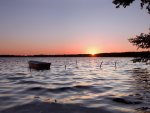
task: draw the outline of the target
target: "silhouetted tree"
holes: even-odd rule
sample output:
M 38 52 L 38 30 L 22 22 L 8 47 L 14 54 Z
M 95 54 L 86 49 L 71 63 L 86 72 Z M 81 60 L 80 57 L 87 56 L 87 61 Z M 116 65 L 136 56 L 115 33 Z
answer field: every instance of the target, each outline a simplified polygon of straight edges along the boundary
M 136 0 L 113 0 L 113 2 L 116 6 L 116 8 L 120 8 L 118 7 L 123 6 L 125 9 L 127 5 L 128 6 Z M 140 4 L 142 9 L 145 5 L 146 7 L 145 8 L 147 9 L 149 14 L 150 14 L 150 0 L 139 0 L 141 1 Z
M 129 41 L 130 42 L 134 45 L 138 47 L 138 49 L 140 48 L 144 49 L 148 49 L 146 50 L 150 49 L 150 33 L 146 34 L 142 33 L 140 35 L 135 37 L 136 38 L 130 38 Z M 113 2 L 116 6 L 116 8 L 120 8 L 118 7 L 123 6 L 125 8 L 135 1 L 136 0 L 113 0 Z M 150 14 L 150 0 L 140 0 L 141 8 L 145 7 L 149 14 Z M 136 62 L 146 62 L 150 61 L 150 54 L 147 56 L 142 56 L 139 58 L 134 59 L 133 61 Z
M 142 33 L 138 36 L 137 36 L 134 38 L 130 38 L 129 41 L 130 42 L 134 45 L 138 47 L 137 49 L 139 49 L 140 48 L 149 50 L 150 48 L 150 31 L 149 34 L 146 34 Z M 132 60 L 135 62 L 148 62 L 150 59 L 150 53 L 146 56 L 141 56 L 140 58 L 136 58 Z
M 149 34 L 146 34 L 142 33 L 138 36 L 137 36 L 134 38 L 130 38 L 129 41 L 130 42 L 134 45 L 138 47 L 137 49 L 141 48 L 144 49 L 150 49 L 150 31 Z

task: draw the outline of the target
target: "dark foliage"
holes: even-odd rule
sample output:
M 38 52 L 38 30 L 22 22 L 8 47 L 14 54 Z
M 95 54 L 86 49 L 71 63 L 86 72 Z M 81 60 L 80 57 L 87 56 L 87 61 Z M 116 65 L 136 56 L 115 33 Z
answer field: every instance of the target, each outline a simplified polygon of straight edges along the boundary
M 128 6 L 136 0 L 113 0 L 113 2 L 116 6 L 116 8 L 120 8 L 118 7 L 123 6 L 125 9 L 127 5 Z M 145 7 L 148 11 L 149 15 L 150 13 L 150 0 L 139 0 L 141 1 L 140 4 L 142 9 L 144 7 L 145 5 Z
M 129 41 L 130 42 L 134 45 L 138 47 L 138 50 L 140 48 L 145 49 L 149 49 L 150 47 L 150 33 L 148 34 L 141 33 L 138 37 L 137 35 L 136 38 L 130 38 Z
M 125 9 L 126 7 L 127 6 L 128 6 L 134 1 L 136 0 L 114 0 L 113 2 L 116 6 L 116 8 L 118 8 L 122 5 Z
M 129 41 L 130 42 L 134 45 L 138 47 L 139 50 L 139 48 L 146 49 L 150 49 L 150 33 L 148 34 L 141 33 L 141 35 L 137 36 L 134 38 L 130 38 Z M 148 54 L 144 56 L 142 56 L 138 58 L 133 59 L 133 62 L 147 62 L 147 64 L 150 60 L 150 52 L 148 52 Z
M 150 33 L 148 34 L 141 33 L 140 35 L 135 37 L 136 38 L 130 38 L 129 41 L 130 42 L 134 45 L 138 47 L 139 50 L 139 48 L 146 49 L 150 49 Z M 123 6 L 125 8 L 134 2 L 136 0 L 113 0 L 113 2 L 116 6 L 116 8 L 120 8 L 118 7 Z M 150 52 L 148 52 L 148 54 L 144 56 L 138 57 L 140 58 L 136 58 L 132 61 L 135 62 L 149 62 L 150 60 Z M 150 0 L 140 0 L 141 2 L 140 1 L 141 8 L 145 7 L 148 11 L 149 15 L 150 13 Z

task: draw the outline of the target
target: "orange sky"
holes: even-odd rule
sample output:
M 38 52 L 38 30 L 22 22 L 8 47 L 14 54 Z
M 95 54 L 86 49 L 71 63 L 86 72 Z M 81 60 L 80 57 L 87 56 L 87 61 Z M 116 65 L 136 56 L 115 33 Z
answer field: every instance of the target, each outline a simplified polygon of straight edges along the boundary
M 28 0 L 24 1 L 14 1 L 10 0 L 6 1 L 0 1 L 0 13 L 1 17 L 0 22 L 0 54 L 30 55 L 37 54 L 87 54 L 106 52 L 114 52 L 137 51 L 136 47 L 129 43 L 128 39 L 137 35 L 141 33 L 148 33 L 149 23 L 150 17 L 146 10 L 141 10 L 139 5 L 139 1 L 135 1 L 133 6 L 125 8 L 116 9 L 114 4 L 110 1 L 104 0 L 77 0 L 72 1 L 60 0 L 45 0 L 39 1 L 35 0 L 31 1 Z

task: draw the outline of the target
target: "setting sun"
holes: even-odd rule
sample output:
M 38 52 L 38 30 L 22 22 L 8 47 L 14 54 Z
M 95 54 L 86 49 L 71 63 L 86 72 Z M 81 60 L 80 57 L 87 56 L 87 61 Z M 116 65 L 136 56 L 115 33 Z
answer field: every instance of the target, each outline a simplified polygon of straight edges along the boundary
M 95 47 L 91 47 L 87 49 L 87 53 L 93 55 L 91 56 L 95 56 L 95 54 L 100 53 L 99 49 Z

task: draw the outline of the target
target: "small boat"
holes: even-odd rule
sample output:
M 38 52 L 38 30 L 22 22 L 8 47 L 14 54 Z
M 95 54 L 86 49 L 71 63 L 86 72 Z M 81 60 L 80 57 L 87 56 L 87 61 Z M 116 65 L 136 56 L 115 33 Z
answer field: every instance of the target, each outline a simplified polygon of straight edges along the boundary
M 38 61 L 29 61 L 28 64 L 29 62 L 29 67 L 30 69 L 43 70 L 49 70 L 51 65 L 51 63 L 44 62 Z

